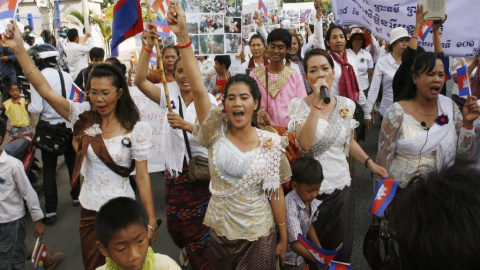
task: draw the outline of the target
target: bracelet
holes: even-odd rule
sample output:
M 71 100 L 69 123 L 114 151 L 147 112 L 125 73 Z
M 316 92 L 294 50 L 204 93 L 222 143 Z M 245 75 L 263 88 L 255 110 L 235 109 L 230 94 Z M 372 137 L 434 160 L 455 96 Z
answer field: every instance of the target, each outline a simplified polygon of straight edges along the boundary
M 414 39 L 418 39 L 418 36 L 413 36 L 410 38 Z
M 368 169 L 368 161 L 372 159 L 369 157 L 365 160 L 364 164 L 366 169 L 367 167 Z
M 144 50 L 150 54 L 152 54 L 153 50 L 154 49 L 150 49 L 150 50 L 145 47 Z
M 319 110 L 322 110 L 322 108 L 317 106 L 312 102 L 312 107 L 313 107 Z
M 182 49 L 190 47 L 192 43 L 192 42 L 191 38 L 190 40 L 187 44 L 182 46 L 183 45 L 178 45 L 177 43 L 177 47 L 178 49 Z
M 35 66 L 28 72 L 22 71 L 24 72 L 24 76 L 27 76 L 33 74 L 34 70 L 39 68 L 36 66 Z
M 286 225 L 285 221 L 284 223 L 277 224 L 277 226 L 285 226 Z
M 157 223 L 157 225 L 158 226 L 154 227 L 149 224 L 147 224 L 147 226 L 150 230 L 154 231 L 158 229 L 162 222 L 160 218 L 158 218 L 156 219 Z

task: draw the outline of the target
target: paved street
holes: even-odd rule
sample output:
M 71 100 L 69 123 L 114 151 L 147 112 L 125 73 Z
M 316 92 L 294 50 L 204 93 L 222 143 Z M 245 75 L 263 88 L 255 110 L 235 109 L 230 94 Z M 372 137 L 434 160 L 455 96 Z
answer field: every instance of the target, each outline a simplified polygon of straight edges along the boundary
M 50 248 L 52 256 L 55 252 L 61 251 L 65 254 L 62 260 L 57 266 L 57 269 L 61 270 L 66 269 L 70 270 L 83 269 L 78 228 L 79 214 L 81 210 L 77 207 L 73 207 L 69 194 L 69 185 L 68 174 L 62 158 L 59 158 L 59 164 L 57 180 L 59 193 L 58 218 L 57 222 L 53 225 L 47 226 L 44 238 L 44 242 Z M 359 270 L 368 269 L 368 266 L 363 256 L 362 249 L 364 235 L 370 223 L 370 216 L 368 212 L 368 208 L 372 195 L 372 181 L 368 171 L 364 168 L 363 164 L 356 163 L 356 178 L 354 182 L 355 200 L 356 205 L 355 228 L 355 237 L 354 254 L 352 258 L 352 267 Z M 160 173 L 152 173 L 151 177 L 157 215 L 162 218 L 163 223 L 159 231 L 159 236 L 153 246 L 154 251 L 168 255 L 178 262 L 179 249 L 172 242 L 167 232 L 165 224 L 166 222 L 163 177 Z M 377 123 L 367 134 L 367 141 L 360 144 L 372 158 L 375 154 L 378 141 L 379 126 Z M 32 230 L 32 223 L 29 216 L 26 242 L 28 247 L 33 247 L 34 241 Z M 27 262 L 27 270 L 33 269 L 31 262 Z M 43 210 L 44 202 L 43 195 L 40 199 Z M 38 151 L 37 156 L 40 156 Z

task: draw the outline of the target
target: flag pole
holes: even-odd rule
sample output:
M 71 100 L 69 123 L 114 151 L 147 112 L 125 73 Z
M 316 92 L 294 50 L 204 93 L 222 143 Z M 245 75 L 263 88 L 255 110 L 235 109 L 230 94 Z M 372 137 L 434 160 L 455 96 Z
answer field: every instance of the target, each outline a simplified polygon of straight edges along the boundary
M 166 81 L 166 77 L 163 64 L 162 55 L 160 49 L 158 45 L 158 39 L 155 39 L 155 46 L 157 54 L 157 61 L 159 69 L 161 73 L 161 80 L 163 84 L 164 88 L 165 96 L 168 109 L 169 112 L 172 112 L 172 107 L 169 96 L 168 86 Z M 148 20 L 151 24 L 152 21 L 149 0 L 145 0 L 145 2 L 147 9 Z

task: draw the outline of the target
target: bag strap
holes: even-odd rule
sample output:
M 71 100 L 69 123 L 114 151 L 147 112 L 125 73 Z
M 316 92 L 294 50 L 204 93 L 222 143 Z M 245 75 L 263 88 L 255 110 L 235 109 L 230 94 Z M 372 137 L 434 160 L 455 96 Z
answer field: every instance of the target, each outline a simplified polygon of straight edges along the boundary
M 59 70 L 61 69 L 57 69 L 57 70 L 59 74 L 60 79 L 62 88 L 62 95 L 65 99 L 66 97 L 66 93 L 64 81 L 63 75 L 61 71 Z
M 187 150 L 189 158 L 190 160 L 192 157 L 192 156 L 189 142 L 187 138 L 187 135 L 186 131 L 182 129 L 183 135 Z M 184 120 L 183 113 L 181 98 L 179 95 L 179 113 L 180 115 Z

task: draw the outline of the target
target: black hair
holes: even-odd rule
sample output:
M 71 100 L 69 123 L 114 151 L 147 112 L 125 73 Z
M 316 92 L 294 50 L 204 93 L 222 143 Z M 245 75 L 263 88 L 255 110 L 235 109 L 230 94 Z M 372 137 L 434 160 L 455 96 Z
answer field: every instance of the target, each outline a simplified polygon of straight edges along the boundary
M 231 85 L 235 83 L 244 83 L 249 87 L 250 91 L 251 94 L 254 100 L 258 100 L 258 104 L 257 107 L 254 112 L 252 121 L 252 125 L 256 127 L 256 113 L 260 110 L 261 106 L 261 93 L 258 87 L 257 83 L 253 78 L 248 75 L 239 73 L 230 78 L 227 82 L 225 86 L 224 95 L 224 100 L 226 100 L 227 99 L 228 91 Z
M 89 56 L 90 60 L 93 60 L 93 58 L 102 58 L 102 60 L 105 56 L 105 52 L 102 48 L 98 47 L 93 47 L 89 52 Z
M 117 59 L 119 58 L 113 57 L 109 57 L 103 62 L 108 63 L 109 63 L 115 66 L 120 69 L 123 73 L 122 74 L 126 75 L 126 70 L 127 70 L 126 66 Z
M 175 78 L 178 63 L 181 61 L 181 56 L 179 56 L 174 63 L 174 70 L 173 74 Z
M 31 31 L 32 29 L 29 25 L 25 25 L 24 27 L 24 31 L 28 31 L 26 30 Z
M 316 56 L 324 56 L 328 61 L 333 71 L 334 67 L 334 63 L 332 58 L 330 54 L 325 50 L 316 48 L 316 49 L 309 50 L 305 56 L 303 63 L 305 72 L 307 73 L 308 65 L 308 61 L 311 57 Z
M 112 199 L 103 205 L 98 212 L 95 219 L 95 229 L 98 241 L 106 248 L 108 248 L 108 243 L 117 232 L 130 226 L 139 224 L 144 225 L 147 230 L 148 221 L 146 213 L 141 205 L 133 199 L 126 197 L 119 197 Z
M 1 135 L 0 145 L 2 144 L 5 138 L 6 130 L 6 121 L 2 118 L 0 118 L 0 137 Z
M 335 29 L 340 29 L 346 40 L 346 33 L 343 27 L 339 25 L 331 25 L 327 31 L 326 35 L 325 36 L 325 45 L 328 50 L 331 50 L 330 46 L 327 45 L 327 40 L 329 43 L 332 33 L 332 31 Z
M 362 43 L 361 48 L 364 49 L 366 48 L 365 39 L 364 35 L 361 33 L 355 33 L 351 35 L 349 40 L 347 42 L 347 48 L 352 49 L 353 49 L 352 40 L 353 36 L 360 36 L 362 39 Z
M 434 269 L 439 270 L 456 269 L 469 270 L 477 269 L 480 264 L 480 210 L 480 171 L 472 166 L 473 162 L 458 161 L 455 165 L 439 170 L 433 169 L 427 173 L 414 175 L 399 199 L 393 219 L 393 227 L 396 231 L 397 237 L 401 269 Z
M 225 65 L 226 69 L 228 70 L 231 64 L 231 59 L 229 55 L 217 55 L 216 57 L 215 55 L 214 61 L 219 62 L 217 63 Z
M 68 30 L 67 35 L 68 39 L 70 42 L 74 42 L 77 37 L 79 36 L 78 31 L 77 29 L 73 28 L 72 28 Z
M 265 41 L 263 37 L 264 36 L 262 36 L 258 34 L 255 34 L 251 36 L 249 42 L 249 46 L 250 46 L 253 39 L 257 39 L 261 40 L 262 44 L 266 47 Z
M 180 54 L 180 52 L 177 46 L 171 45 L 167 46 L 165 46 L 162 51 L 162 58 L 164 57 L 166 50 L 171 49 L 173 49 L 179 58 Z
M 288 30 L 281 28 L 277 28 L 273 30 L 272 30 L 268 36 L 267 39 L 267 43 L 275 42 L 276 41 L 280 41 L 285 44 L 285 45 L 288 50 L 291 46 L 292 39 L 292 35 L 288 32 Z
M 129 92 L 128 85 L 126 82 L 124 73 L 115 65 L 103 63 L 98 65 L 93 68 L 89 75 L 88 81 L 86 87 L 87 93 L 90 89 L 91 85 L 91 80 L 94 78 L 100 78 L 107 77 L 111 78 L 113 85 L 119 90 L 120 88 L 123 89 L 123 93 L 119 97 L 116 107 L 115 111 L 115 115 L 118 120 L 121 124 L 124 129 L 128 131 L 131 131 L 135 125 L 140 119 L 140 115 L 137 107 L 134 103 L 131 97 Z
M 413 80 L 412 75 L 414 74 L 418 76 L 421 74 L 432 71 L 435 67 L 437 59 L 443 60 L 437 54 L 433 52 L 425 52 L 417 55 L 413 64 L 411 71 L 405 91 L 399 94 L 398 100 L 406 100 L 413 99 L 416 95 L 417 90 L 416 85 Z
M 313 158 L 304 156 L 298 159 L 293 163 L 291 168 L 292 170 L 292 181 L 299 183 L 304 183 L 309 185 L 316 184 L 321 184 L 324 178 L 322 166 L 318 161 Z

